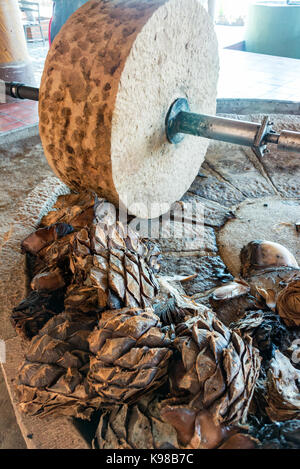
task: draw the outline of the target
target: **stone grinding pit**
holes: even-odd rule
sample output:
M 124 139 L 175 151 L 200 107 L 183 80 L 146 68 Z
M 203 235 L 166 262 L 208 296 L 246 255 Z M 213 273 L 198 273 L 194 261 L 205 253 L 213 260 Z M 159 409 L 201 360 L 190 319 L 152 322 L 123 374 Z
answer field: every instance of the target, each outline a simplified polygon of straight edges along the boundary
M 7 344 L 7 359 L 2 368 L 22 434 L 29 448 L 88 448 L 97 428 L 94 445 L 101 447 L 252 448 L 257 444 L 250 435 L 264 441 L 263 430 L 271 422 L 299 419 L 299 370 L 292 365 L 293 341 L 299 337 L 299 318 L 285 295 L 287 290 L 297 296 L 299 279 L 289 280 L 292 274 L 299 275 L 299 233 L 296 229 L 299 213 L 299 160 L 294 154 L 284 155 L 271 147 L 271 154 L 262 159 L 250 151 L 228 144 L 210 144 L 205 139 L 188 136 L 172 147 L 167 141 L 164 129 L 165 116 L 174 100 L 186 97 L 193 111 L 214 114 L 218 71 L 217 44 L 212 25 L 198 0 L 190 0 L 188 11 L 184 0 L 160 0 L 145 2 L 116 0 L 112 2 L 89 1 L 69 19 L 54 42 L 47 57 L 39 96 L 40 134 L 46 158 L 57 175 L 74 191 L 90 190 L 89 194 L 68 194 L 69 188 L 52 176 L 37 186 L 11 215 L 12 223 L 7 222 L 1 245 L 1 297 L 3 308 L 0 331 Z M 131 214 L 150 219 L 166 212 L 166 206 L 181 198 L 180 206 L 199 201 L 204 207 L 204 236 L 178 238 L 182 225 L 174 213 L 174 236 L 145 243 L 138 241 L 135 231 L 126 233 L 120 224 L 107 226 L 104 200 L 94 200 L 92 193 L 128 209 Z M 272 116 L 277 130 L 286 127 L 299 130 L 299 117 Z M 286 446 L 294 445 L 295 422 L 282 427 Z M 245 244 L 258 239 L 282 243 L 294 254 L 257 242 L 241 251 Z M 241 433 L 234 425 L 249 422 L 249 434 Z M 257 266 L 268 257 L 274 265 L 259 271 Z M 158 246 L 162 252 L 161 273 L 157 273 Z M 29 235 L 42 223 L 43 230 Z M 254 124 L 255 140 L 261 135 Z M 53 205 L 61 207 L 57 212 L 50 212 Z M 243 116 L 255 122 L 259 116 Z M 91 424 L 83 420 L 93 416 Z M 34 149 L 41 154 L 39 143 Z M 10 319 L 19 334 L 17 338 Z
M 177 243 L 164 241 L 160 244 L 163 254 L 161 274 L 172 275 L 195 276 L 182 284 L 186 294 L 206 303 L 208 292 L 230 280 L 239 273 L 239 251 L 244 244 L 255 239 L 265 239 L 282 243 L 300 260 L 299 243 L 299 235 L 295 229 L 295 222 L 300 220 L 300 207 L 299 188 L 300 165 L 298 155 L 288 155 L 273 151 L 262 160 L 258 160 L 251 152 L 229 144 L 219 143 L 211 143 L 207 153 L 206 159 L 189 191 L 183 196 L 183 201 L 197 200 L 205 204 L 205 231 L 203 240 L 198 240 L 191 251 L 189 241 Z M 20 411 L 15 393 L 14 384 L 17 370 L 23 360 L 24 344 L 20 338 L 16 337 L 10 322 L 11 309 L 25 296 L 28 285 L 24 256 L 20 254 L 20 241 L 36 228 L 42 216 L 50 209 L 58 195 L 69 191 L 58 179 L 50 177 L 36 187 L 18 207 L 11 221 L 12 226 L 11 237 L 3 243 L 1 254 L 1 337 L 7 340 L 7 361 L 2 367 L 19 426 L 29 448 L 82 448 L 89 447 L 91 441 L 87 443 L 85 425 L 77 425 L 68 418 L 45 417 L 44 419 L 24 415 Z M 272 119 L 278 128 L 291 127 L 300 130 L 300 117 L 272 115 Z M 258 117 L 253 115 L 248 118 L 256 121 Z M 47 421 L 47 433 L 44 429 Z

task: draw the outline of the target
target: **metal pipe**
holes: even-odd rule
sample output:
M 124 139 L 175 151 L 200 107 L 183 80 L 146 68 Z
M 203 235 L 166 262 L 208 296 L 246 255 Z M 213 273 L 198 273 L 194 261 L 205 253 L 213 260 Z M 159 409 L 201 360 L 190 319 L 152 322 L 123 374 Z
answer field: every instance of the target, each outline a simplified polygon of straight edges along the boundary
M 299 147 L 300 149 L 300 133 L 298 132 L 283 130 L 280 134 L 278 141 L 278 150 L 284 151 L 295 152 L 300 152 Z
M 188 134 L 231 143 L 251 147 L 260 127 L 260 124 L 245 121 L 241 121 L 232 119 L 206 115 L 202 114 L 197 114 L 181 111 L 178 115 L 176 121 L 176 129 L 178 133 Z
M 21 83 L 11 82 L 5 82 L 5 89 L 6 95 L 19 99 L 27 99 L 37 101 L 39 100 L 39 88 L 38 88 L 27 86 Z
M 166 134 L 170 143 L 178 143 L 183 140 L 185 134 L 193 135 L 215 140 L 251 147 L 256 154 L 260 157 L 264 155 L 268 143 L 277 144 L 278 150 L 287 151 L 291 151 L 300 153 L 300 132 L 284 131 L 277 133 L 272 128 L 273 123 L 270 122 L 268 116 L 265 116 L 262 123 L 256 123 L 245 121 L 202 114 L 197 114 L 190 112 L 188 103 L 186 99 L 177 99 L 170 108 L 167 114 L 166 121 Z

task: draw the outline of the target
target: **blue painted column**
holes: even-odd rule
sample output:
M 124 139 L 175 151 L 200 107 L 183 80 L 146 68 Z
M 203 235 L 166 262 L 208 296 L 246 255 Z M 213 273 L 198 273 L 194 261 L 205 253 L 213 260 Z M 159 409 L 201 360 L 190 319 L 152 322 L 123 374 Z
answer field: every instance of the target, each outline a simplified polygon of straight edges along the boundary
M 246 51 L 264 54 L 300 59 L 300 5 L 288 5 L 284 2 L 278 4 L 271 2 L 259 2 L 250 6 L 246 27 Z
M 69 17 L 80 7 L 89 0 L 53 0 L 53 18 L 51 26 L 51 41 L 52 43 L 55 37 Z

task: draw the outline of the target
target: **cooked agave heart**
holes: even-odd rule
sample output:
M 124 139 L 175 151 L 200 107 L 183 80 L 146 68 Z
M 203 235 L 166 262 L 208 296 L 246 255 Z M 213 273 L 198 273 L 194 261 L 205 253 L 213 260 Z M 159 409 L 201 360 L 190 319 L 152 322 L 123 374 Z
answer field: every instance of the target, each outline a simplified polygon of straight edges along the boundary
M 256 287 L 257 292 L 264 300 L 267 306 L 273 311 L 275 311 L 276 303 L 276 293 L 274 290 L 270 289 L 265 290 L 265 289 L 258 287 Z
M 250 449 L 254 448 L 257 441 L 249 435 L 238 433 L 240 430 L 236 427 L 229 427 L 215 423 L 211 415 L 206 411 L 197 412 L 186 404 L 180 404 L 175 399 L 162 400 L 158 397 L 152 395 L 138 400 L 134 405 L 117 405 L 101 411 L 100 419 L 93 443 L 93 447 L 99 449 L 185 449 L 213 449 L 220 448 L 241 449 L 245 448 Z
M 58 239 L 63 237 L 73 232 L 73 228 L 71 225 L 64 223 L 56 223 L 58 224 L 51 225 L 45 228 L 41 228 L 32 233 L 23 240 L 21 244 L 21 248 L 23 252 L 28 252 L 32 254 L 36 254 L 44 248 Z
M 270 267 L 287 266 L 297 268 L 299 267 L 295 258 L 291 252 L 285 247 L 275 242 L 260 240 L 256 240 L 249 243 L 242 248 L 240 256 L 241 260 L 241 274 L 244 278 L 251 275 L 255 271 L 265 268 Z
M 247 282 L 244 281 L 239 279 L 235 279 L 235 281 L 229 283 L 223 286 L 217 288 L 213 291 L 212 298 L 217 301 L 221 301 L 233 299 L 233 298 L 241 296 L 249 292 L 250 288 Z
M 32 290 L 44 290 L 53 291 L 65 287 L 65 282 L 60 269 L 57 268 L 53 271 L 48 271 L 38 274 L 33 278 L 31 282 L 31 286 Z
M 213 312 L 207 311 L 178 325 L 175 331 L 177 336 L 173 343 L 174 348 L 180 353 L 174 356 L 173 370 L 169 369 L 169 377 L 175 378 L 175 382 L 171 383 L 174 389 L 183 392 L 191 397 L 190 407 L 200 410 L 206 409 L 211 413 L 216 423 L 228 424 L 245 423 L 249 406 L 252 399 L 256 381 L 259 375 L 261 360 L 257 349 L 252 346 L 252 340 L 247 334 L 243 337 L 228 328 L 217 319 Z
M 90 359 L 90 367 L 88 375 L 88 381 L 93 391 L 100 396 L 103 402 L 109 404 L 118 403 L 132 403 L 137 401 L 141 396 L 161 387 L 168 380 L 168 367 L 173 352 L 170 347 L 171 343 L 168 330 L 164 330 L 160 321 L 151 308 L 122 308 L 122 309 L 103 312 L 97 326 L 88 338 L 91 353 L 95 355 Z

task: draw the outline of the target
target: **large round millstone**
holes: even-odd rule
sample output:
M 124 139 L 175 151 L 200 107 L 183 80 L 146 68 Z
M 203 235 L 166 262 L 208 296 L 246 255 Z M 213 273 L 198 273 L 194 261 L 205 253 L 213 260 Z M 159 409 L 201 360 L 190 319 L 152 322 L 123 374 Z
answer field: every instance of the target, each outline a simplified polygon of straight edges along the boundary
M 89 1 L 71 16 L 56 38 L 48 54 L 41 83 L 39 112 L 40 120 L 40 134 L 47 159 L 54 172 L 73 190 L 89 189 L 115 203 L 126 207 L 130 213 L 143 218 L 153 218 L 168 211 L 170 204 L 179 199 L 189 189 L 204 159 L 208 144 L 206 139 L 188 136 L 178 145 L 169 144 L 165 135 L 165 117 L 172 103 L 178 98 L 187 98 L 192 111 L 209 114 L 215 113 L 218 70 L 218 55 L 217 42 L 211 21 L 206 11 L 198 0 L 168 0 L 142 1 L 124 0 L 106 1 Z

